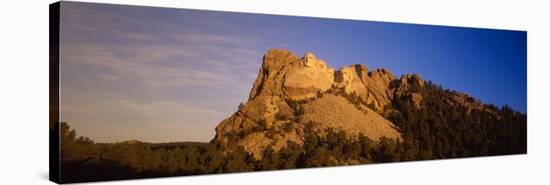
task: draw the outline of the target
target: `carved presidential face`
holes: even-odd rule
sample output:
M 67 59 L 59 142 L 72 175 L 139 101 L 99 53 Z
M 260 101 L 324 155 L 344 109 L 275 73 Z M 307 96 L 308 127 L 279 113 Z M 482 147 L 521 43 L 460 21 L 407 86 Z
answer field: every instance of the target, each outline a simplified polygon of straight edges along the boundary
M 307 65 L 308 67 L 313 65 L 313 62 L 316 61 L 316 58 L 314 54 L 310 52 L 309 52 L 303 57 L 303 61 L 306 67 Z
M 304 60 L 307 61 L 314 61 L 316 58 L 313 53 L 309 52 L 305 54 L 307 55 L 304 56 Z

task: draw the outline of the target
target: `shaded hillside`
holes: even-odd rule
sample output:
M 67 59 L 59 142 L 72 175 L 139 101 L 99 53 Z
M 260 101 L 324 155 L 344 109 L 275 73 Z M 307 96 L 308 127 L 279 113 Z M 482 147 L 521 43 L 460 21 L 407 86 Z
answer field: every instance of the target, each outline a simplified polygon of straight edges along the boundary
M 96 143 L 85 137 L 77 137 L 76 132 L 65 123 L 56 128 L 61 130 L 51 130 L 51 134 L 60 133 L 61 141 L 61 172 L 63 182 L 89 181 L 182 175 L 302 168 L 324 166 L 364 164 L 389 162 L 516 154 L 525 154 L 527 150 L 527 116 L 506 106 L 500 107 L 483 103 L 466 94 L 446 89 L 429 81 L 425 81 L 417 74 L 403 75 L 398 79 L 387 69 L 368 70 L 365 65 L 353 65 L 334 70 L 310 53 L 300 58 L 288 51 L 271 49 L 265 56 L 257 78 L 253 85 L 248 101 L 240 105 L 234 114 L 220 123 L 216 128 L 216 136 L 208 143 L 146 143 L 138 141 L 115 143 Z

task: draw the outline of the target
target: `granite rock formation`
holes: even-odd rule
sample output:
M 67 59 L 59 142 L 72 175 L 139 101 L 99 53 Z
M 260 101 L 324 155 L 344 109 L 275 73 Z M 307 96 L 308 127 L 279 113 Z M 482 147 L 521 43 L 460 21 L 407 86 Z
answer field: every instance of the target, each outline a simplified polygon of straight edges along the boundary
M 424 86 L 424 81 L 418 74 L 405 74 L 397 79 L 388 69 L 377 69 L 370 71 L 364 64 L 358 64 L 342 67 L 336 70 L 328 66 L 326 62 L 318 58 L 312 53 L 306 53 L 303 57 L 299 57 L 289 51 L 276 49 L 271 49 L 264 55 L 262 64 L 247 101 L 239 106 L 238 111 L 217 126 L 214 140 L 225 146 L 227 153 L 238 147 L 242 147 L 256 159 L 261 159 L 263 152 L 268 146 L 277 151 L 285 147 L 291 142 L 302 145 L 304 141 L 304 129 L 308 126 L 313 126 L 318 132 L 319 136 L 323 136 L 325 129 L 332 129 L 339 131 L 344 131 L 351 140 L 362 134 L 375 141 L 382 137 L 386 137 L 391 139 L 402 140 L 401 135 L 395 125 L 384 117 L 396 110 L 392 109 L 392 102 L 403 99 L 410 102 L 415 108 L 420 108 L 423 102 L 423 98 L 420 92 Z M 469 110 L 484 108 L 479 102 L 466 95 L 456 94 L 445 101 L 449 104 L 463 107 Z

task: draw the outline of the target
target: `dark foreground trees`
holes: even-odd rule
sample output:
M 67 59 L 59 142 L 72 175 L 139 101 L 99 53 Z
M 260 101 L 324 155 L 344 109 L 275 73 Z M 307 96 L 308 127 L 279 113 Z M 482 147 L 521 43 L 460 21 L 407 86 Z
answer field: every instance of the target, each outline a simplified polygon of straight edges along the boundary
M 262 160 L 255 160 L 241 147 L 227 154 L 222 153 L 222 146 L 217 143 L 169 143 L 157 144 L 138 142 L 104 143 L 96 143 L 85 137 L 77 137 L 75 130 L 71 130 L 69 125 L 61 122 L 60 129 L 60 138 L 62 142 L 61 151 L 61 166 L 62 182 L 72 182 L 125 179 L 151 177 L 158 177 L 231 172 L 239 172 L 263 170 L 289 169 L 309 167 L 344 165 L 378 162 L 384 162 L 384 159 L 377 160 L 378 155 L 385 157 L 383 152 L 388 153 L 388 151 L 376 151 L 380 149 L 385 149 L 386 144 L 380 145 L 384 148 L 374 147 L 373 142 L 363 135 L 356 141 L 349 141 L 343 132 L 335 132 L 330 129 L 326 131 L 326 137 L 321 137 L 312 131 L 306 132 L 307 136 L 303 147 L 295 143 L 290 142 L 283 150 L 276 152 L 271 149 L 265 150 Z

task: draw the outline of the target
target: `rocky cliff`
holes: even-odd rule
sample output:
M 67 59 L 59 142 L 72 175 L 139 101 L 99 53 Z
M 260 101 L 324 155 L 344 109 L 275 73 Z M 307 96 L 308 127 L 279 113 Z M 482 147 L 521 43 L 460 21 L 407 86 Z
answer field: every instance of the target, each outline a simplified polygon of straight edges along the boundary
M 216 134 L 214 141 L 221 143 L 228 152 L 237 147 L 241 146 L 257 159 L 261 158 L 264 150 L 269 147 L 276 151 L 285 147 L 290 141 L 302 146 L 304 139 L 304 128 L 309 127 L 315 129 L 320 136 L 324 135 L 324 130 L 329 129 L 345 132 L 351 140 L 362 134 L 375 141 L 383 137 L 398 140 L 402 137 L 395 125 L 384 117 L 395 110 L 391 109 L 392 102 L 397 99 L 409 101 L 416 107 L 420 107 L 423 100 L 422 96 L 418 93 L 424 85 L 424 80 L 417 74 L 403 75 L 398 79 L 388 69 L 377 69 L 369 71 L 365 65 L 359 64 L 343 67 L 337 70 L 327 66 L 326 62 L 318 58 L 312 53 L 306 53 L 303 57 L 299 57 L 289 51 L 276 49 L 271 49 L 263 56 L 263 62 L 246 103 L 240 105 L 238 111 L 228 118 L 222 121 L 216 128 Z M 456 100 L 448 103 L 467 103 L 467 97 L 456 96 Z

